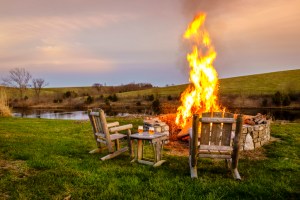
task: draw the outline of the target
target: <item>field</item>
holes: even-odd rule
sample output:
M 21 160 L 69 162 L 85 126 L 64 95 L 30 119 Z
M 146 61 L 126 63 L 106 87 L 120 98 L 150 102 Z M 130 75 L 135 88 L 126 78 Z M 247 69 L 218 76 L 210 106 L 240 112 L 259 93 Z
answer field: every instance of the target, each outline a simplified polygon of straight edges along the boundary
M 224 167 L 224 163 L 206 159 L 199 161 L 199 179 L 192 180 L 189 174 L 188 157 L 168 154 L 164 154 L 167 161 L 161 167 L 157 168 L 130 162 L 129 154 L 126 153 L 114 159 L 103 162 L 99 160 L 100 155 L 88 154 L 90 150 L 96 148 L 92 133 L 91 125 L 86 121 L 57 120 L 14 118 L 0 118 L 0 199 L 61 199 L 65 198 L 78 199 L 298 199 L 300 194 L 299 186 L 300 166 L 299 154 L 300 150 L 300 123 L 290 123 L 282 125 L 272 123 L 271 134 L 276 140 L 255 151 L 242 155 L 239 164 L 239 170 L 243 180 L 239 182 L 233 180 L 230 172 Z M 136 132 L 137 125 L 142 123 L 141 119 L 131 119 L 115 118 L 108 121 L 117 120 L 122 124 L 133 123 Z
M 299 93 L 300 91 L 300 86 L 299 82 L 300 78 L 300 69 L 298 70 L 293 70 L 277 72 L 261 74 L 245 76 L 231 78 L 221 79 L 220 82 L 220 90 L 221 94 L 236 94 L 257 95 L 268 95 L 273 94 L 277 91 L 284 92 L 282 93 L 291 91 Z
M 300 69 L 298 70 L 293 70 L 276 72 L 261 74 L 221 79 L 220 80 L 220 95 L 273 95 L 276 91 L 285 92 L 292 91 L 298 93 L 300 92 L 300 86 L 299 82 L 300 76 Z M 118 97 L 123 98 L 137 98 L 141 96 L 149 95 L 153 94 L 153 95 L 161 97 L 165 97 L 169 95 L 174 96 L 179 96 L 182 91 L 187 87 L 187 83 L 182 85 L 171 86 L 165 87 L 156 87 L 149 89 L 144 90 L 127 92 L 117 93 Z M 89 95 L 97 94 L 96 88 L 88 87 L 70 87 L 66 88 L 43 88 L 41 95 L 47 96 L 51 96 L 64 93 L 68 91 L 73 91 L 79 94 L 91 94 Z M 11 89 L 7 91 L 9 97 L 13 97 L 17 96 L 16 91 L 17 90 Z M 30 88 L 27 92 L 27 97 L 33 97 L 34 93 Z

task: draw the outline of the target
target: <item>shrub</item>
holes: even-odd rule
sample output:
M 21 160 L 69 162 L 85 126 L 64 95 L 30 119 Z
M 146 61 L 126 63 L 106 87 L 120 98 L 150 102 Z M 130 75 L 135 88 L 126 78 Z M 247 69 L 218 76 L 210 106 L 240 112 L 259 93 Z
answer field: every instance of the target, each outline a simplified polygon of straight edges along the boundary
M 276 106 L 281 106 L 283 101 L 283 96 L 278 90 L 273 96 L 272 98 L 273 102 Z
M 94 98 L 88 95 L 87 100 L 86 98 L 86 103 L 89 104 L 93 103 L 94 102 Z
M 11 112 L 8 106 L 8 103 L 6 93 L 1 87 L 0 89 L 0 116 L 11 116 Z
M 136 106 L 141 106 L 141 102 L 139 100 L 137 103 L 136 101 Z
M 151 101 L 155 100 L 154 99 L 154 95 L 152 93 L 150 96 L 149 94 L 146 98 L 146 100 Z
M 289 96 L 290 95 L 284 95 L 282 105 L 285 106 L 289 106 L 291 104 L 291 100 Z
M 170 101 L 173 100 L 172 96 L 170 95 L 169 94 L 167 98 L 169 102 Z
M 160 111 L 160 101 L 157 99 L 153 101 L 152 104 L 152 108 L 155 113 L 159 113 Z
M 268 104 L 268 100 L 267 99 L 263 99 L 262 104 L 263 107 L 266 107 Z
M 69 98 L 74 97 L 74 98 L 78 96 L 78 94 L 74 91 L 68 91 L 63 94 L 63 98 Z
M 105 104 L 108 106 L 110 106 L 110 101 L 107 97 L 105 100 Z
M 62 103 L 64 101 L 61 99 L 55 99 L 54 98 L 53 103 Z
M 274 94 L 274 95 L 272 99 L 274 104 L 277 106 L 287 106 L 291 104 L 291 99 L 289 95 L 287 94 L 283 94 L 278 91 Z
M 112 94 L 114 95 L 110 95 L 106 98 L 109 100 L 113 102 L 119 101 L 118 100 L 118 98 L 116 94 Z
M 293 91 L 289 91 L 288 96 L 289 96 L 291 101 L 297 101 L 300 96 L 300 94 Z

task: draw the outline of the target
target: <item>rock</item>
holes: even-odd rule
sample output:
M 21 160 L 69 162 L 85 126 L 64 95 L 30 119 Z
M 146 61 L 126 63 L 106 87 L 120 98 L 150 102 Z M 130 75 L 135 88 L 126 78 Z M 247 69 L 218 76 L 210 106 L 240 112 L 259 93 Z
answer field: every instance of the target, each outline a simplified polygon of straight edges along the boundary
M 244 146 L 244 150 L 254 150 L 254 145 L 253 140 L 250 134 L 247 134 Z

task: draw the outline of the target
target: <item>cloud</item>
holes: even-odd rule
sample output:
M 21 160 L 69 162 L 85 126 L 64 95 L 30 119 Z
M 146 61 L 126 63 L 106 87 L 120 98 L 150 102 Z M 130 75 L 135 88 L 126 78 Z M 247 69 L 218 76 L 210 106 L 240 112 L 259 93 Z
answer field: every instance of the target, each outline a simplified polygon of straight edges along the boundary
M 1 61 L 0 66 L 0 71 L 8 70 L 14 67 L 25 67 L 29 70 L 60 71 L 67 71 L 78 72 L 80 71 L 101 72 L 114 70 L 114 60 L 105 58 L 101 55 L 96 55 L 89 50 L 89 45 L 84 45 L 78 42 L 76 36 L 80 33 L 90 29 L 95 30 L 101 29 L 124 21 L 134 19 L 133 15 L 120 14 L 116 15 L 110 14 L 101 14 L 79 15 L 69 16 L 48 16 L 38 17 L 34 16 L 26 17 L 5 18 L 0 19 L 1 28 L 0 39 L 0 57 Z
M 35 40 L 43 38 L 48 36 L 55 37 L 63 37 L 67 35 L 73 34 L 77 31 L 82 31 L 86 29 L 95 29 L 100 28 L 124 21 L 132 19 L 134 15 L 123 15 L 101 14 L 96 14 L 92 15 L 85 15 L 63 16 L 54 16 L 32 17 L 21 17 L 5 19 L 0 19 L 1 26 L 2 32 L 1 30 L 0 40 L 1 44 L 5 44 L 10 45 L 19 44 L 22 39 L 24 43 L 29 40 Z

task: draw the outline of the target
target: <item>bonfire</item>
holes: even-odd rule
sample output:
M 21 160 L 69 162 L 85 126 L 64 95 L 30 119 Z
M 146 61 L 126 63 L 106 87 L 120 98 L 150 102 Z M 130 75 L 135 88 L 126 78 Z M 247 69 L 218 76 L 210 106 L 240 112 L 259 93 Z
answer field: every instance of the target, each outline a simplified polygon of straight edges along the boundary
M 189 64 L 190 68 L 190 76 L 189 78 L 190 84 L 182 94 L 181 97 L 181 106 L 177 108 L 176 120 L 176 124 L 182 128 L 191 127 L 190 120 L 193 114 L 200 114 L 203 112 L 212 112 L 221 111 L 221 107 L 217 104 L 218 82 L 218 75 L 213 65 L 213 63 L 217 55 L 214 47 L 212 44 L 209 34 L 205 28 L 204 24 L 206 17 L 206 13 L 199 13 L 189 25 L 186 31 L 182 37 L 192 43 L 192 48 L 191 52 L 187 54 L 187 60 Z

